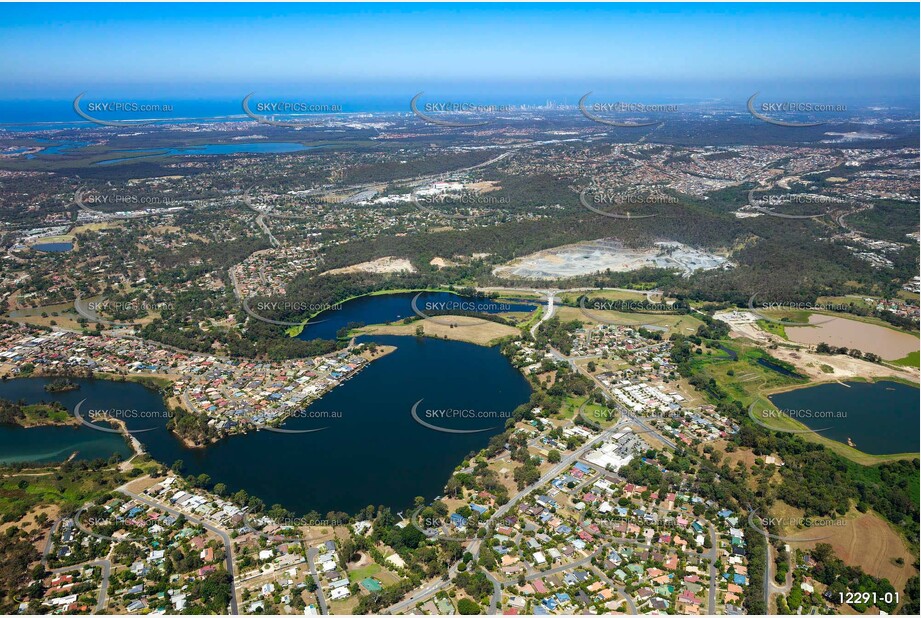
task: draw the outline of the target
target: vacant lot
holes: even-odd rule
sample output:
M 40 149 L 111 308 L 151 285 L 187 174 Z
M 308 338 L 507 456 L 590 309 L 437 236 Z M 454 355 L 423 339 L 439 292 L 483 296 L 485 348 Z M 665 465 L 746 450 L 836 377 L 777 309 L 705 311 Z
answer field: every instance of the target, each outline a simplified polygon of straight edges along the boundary
M 861 513 L 853 509 L 845 516 L 845 525 L 828 527 L 820 529 L 821 534 L 817 534 L 816 529 L 808 529 L 785 531 L 783 535 L 795 538 L 815 538 L 819 536 L 828 537 L 821 540 L 792 544 L 799 549 L 811 548 L 820 542 L 830 544 L 839 558 L 849 565 L 861 567 L 864 571 L 874 576 L 888 579 L 898 591 L 902 592 L 908 579 L 918 573 L 912 565 L 917 559 L 917 555 L 911 552 L 897 532 L 892 529 L 880 516 L 872 512 Z M 783 513 L 771 512 L 773 516 L 796 517 L 796 510 L 784 505 Z M 900 566 L 895 562 L 897 558 L 903 558 L 904 564 Z
M 448 339 L 473 343 L 479 345 L 491 345 L 496 341 L 502 338 L 520 334 L 517 328 L 478 318 L 466 316 L 449 316 L 445 315 L 414 321 L 408 324 L 398 323 L 366 326 L 356 330 L 354 334 L 412 335 L 416 334 L 416 329 L 421 326 L 425 336 L 443 339 Z
M 702 322 L 690 315 L 686 315 L 627 312 L 622 312 L 606 310 L 588 309 L 584 311 L 579 307 L 556 306 L 555 314 L 563 321 L 578 320 L 586 324 L 614 323 L 629 326 L 644 326 L 651 330 L 660 330 L 665 338 L 674 333 L 688 335 L 695 332 Z
M 338 274 L 346 274 L 360 272 L 383 274 L 401 272 L 416 272 L 415 268 L 408 259 L 388 256 L 374 260 L 346 267 L 330 270 L 323 273 L 327 275 Z

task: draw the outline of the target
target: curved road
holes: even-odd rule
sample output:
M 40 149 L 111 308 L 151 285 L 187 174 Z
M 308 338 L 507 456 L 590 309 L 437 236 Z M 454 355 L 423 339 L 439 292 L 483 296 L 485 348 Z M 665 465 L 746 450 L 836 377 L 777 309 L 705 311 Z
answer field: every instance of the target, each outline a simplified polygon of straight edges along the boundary
M 231 592 L 230 613 L 237 616 L 239 612 L 237 599 L 232 544 L 229 535 L 223 530 L 198 518 L 156 501 L 130 491 L 121 486 L 118 491 L 130 497 L 151 507 L 163 510 L 175 516 L 181 516 L 193 523 L 199 525 L 221 537 L 225 551 L 225 560 L 227 571 L 231 578 Z
M 311 548 L 307 550 L 306 557 L 309 569 L 314 581 L 317 586 L 316 595 L 322 614 L 327 616 L 329 613 L 325 596 L 322 589 L 321 581 L 315 566 L 315 560 L 318 554 L 318 550 L 315 548 Z
M 99 560 L 89 561 L 82 563 L 50 570 L 49 572 L 53 574 L 63 573 L 68 571 L 79 570 L 89 566 L 102 568 L 102 578 L 95 613 L 98 614 L 104 611 L 107 600 L 107 593 L 111 572 L 111 562 L 107 559 L 101 559 Z

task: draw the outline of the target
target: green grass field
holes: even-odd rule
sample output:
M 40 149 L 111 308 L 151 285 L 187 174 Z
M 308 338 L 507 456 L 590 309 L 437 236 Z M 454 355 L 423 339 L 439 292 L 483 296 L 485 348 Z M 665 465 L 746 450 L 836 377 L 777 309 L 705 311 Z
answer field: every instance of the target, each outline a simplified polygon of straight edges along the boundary
M 66 409 L 58 409 L 46 404 L 34 404 L 25 406 L 22 409 L 25 416 L 25 425 L 29 426 L 52 423 L 55 424 L 61 424 L 74 421 L 75 420 Z
M 108 493 L 127 480 L 111 468 L 99 470 L 83 470 L 78 467 L 68 471 L 60 470 L 59 466 L 50 466 L 46 469 L 31 469 L 11 474 L 8 468 L 4 471 L 4 476 L 0 481 L 0 515 L 11 520 L 20 519 L 30 510 L 36 506 L 58 504 L 65 510 L 78 508 L 86 502 Z
M 590 292 L 564 292 L 559 295 L 560 302 L 567 304 L 577 304 L 579 297 L 585 295 L 591 298 L 602 298 L 612 300 L 642 301 L 646 298 L 645 294 L 633 292 L 627 292 L 615 290 L 594 290 Z
M 759 328 L 766 332 L 768 332 L 778 336 L 784 339 L 788 339 L 784 325 L 773 322 L 770 322 L 766 320 L 758 320 L 756 323 Z
M 703 371 L 706 376 L 715 380 L 717 385 L 748 407 L 764 391 L 808 383 L 803 379 L 789 377 L 757 363 L 759 359 L 767 359 L 768 355 L 756 346 L 747 345 L 737 341 L 722 341 L 723 346 L 736 352 L 737 360 L 733 362 L 726 353 L 717 349 L 705 349 L 704 354 L 692 356 L 692 362 L 697 370 Z
M 383 569 L 381 566 L 376 563 L 372 563 L 365 566 L 349 571 L 349 580 L 352 582 L 360 581 L 368 577 L 374 577 L 380 574 Z
M 921 367 L 921 352 L 917 351 L 909 353 L 906 357 L 897 360 L 891 361 L 892 364 L 900 366 L 914 367 L 917 368 Z

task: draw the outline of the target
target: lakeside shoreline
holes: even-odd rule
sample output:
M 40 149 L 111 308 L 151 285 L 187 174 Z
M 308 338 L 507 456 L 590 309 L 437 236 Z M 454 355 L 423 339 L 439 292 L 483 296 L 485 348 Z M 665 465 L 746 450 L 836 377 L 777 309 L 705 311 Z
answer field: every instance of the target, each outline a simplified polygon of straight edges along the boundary
M 773 430 L 782 432 L 788 427 L 805 433 L 800 434 L 803 438 L 818 444 L 860 465 L 875 465 L 893 461 L 918 459 L 918 452 L 905 452 L 878 454 L 868 453 L 846 443 L 823 435 L 797 419 L 784 415 L 780 423 L 759 419 L 759 421 Z M 761 402 L 764 409 L 781 411 L 770 398 L 770 396 L 823 385 L 838 384 L 845 386 L 847 382 L 871 384 L 882 382 L 896 382 L 912 388 L 919 388 L 918 384 L 906 380 L 886 377 L 849 379 L 845 381 L 830 380 L 783 386 L 761 391 L 748 407 L 751 408 Z
M 382 335 L 395 336 L 418 337 L 416 329 L 421 326 L 423 330 L 421 337 L 461 342 L 484 347 L 493 347 L 508 339 L 520 335 L 519 327 L 504 324 L 473 316 L 440 315 L 435 317 L 458 320 L 456 326 L 446 324 L 418 317 L 406 324 L 401 320 L 384 323 L 367 325 L 349 331 L 349 337 Z
M 421 288 L 411 289 L 401 288 L 395 289 L 379 290 L 363 294 L 351 296 L 331 304 L 330 308 L 321 310 L 312 314 L 299 325 L 289 327 L 284 331 L 292 338 L 297 338 L 303 331 L 303 330 L 313 318 L 329 310 L 333 307 L 339 307 L 347 302 L 367 297 L 379 296 L 395 294 L 431 292 L 432 293 L 449 293 L 460 296 L 456 291 L 445 288 Z
M 248 425 L 238 431 L 224 432 L 203 443 L 199 443 L 177 432 L 174 427 L 166 430 L 187 449 L 203 449 L 233 435 L 244 435 L 251 430 L 256 431 L 282 425 L 294 413 L 317 401 L 343 383 L 359 373 L 372 362 L 388 355 L 397 350 L 396 346 L 376 345 L 375 354 L 364 350 L 360 355 L 367 361 L 336 384 L 327 386 L 311 399 L 301 402 L 301 406 L 291 409 L 272 423 L 262 427 Z M 179 394 L 165 392 L 164 388 L 171 388 L 178 377 L 165 374 L 120 374 L 104 372 L 94 372 L 88 375 L 76 376 L 65 374 L 73 378 L 85 380 L 99 380 L 116 383 L 135 383 L 156 392 L 161 399 L 164 409 L 168 412 L 171 407 L 179 407 L 185 412 L 196 417 L 209 418 L 199 412 L 190 409 Z M 107 418 L 105 420 L 116 426 L 136 455 L 146 454 L 143 444 L 130 433 L 123 419 Z M 69 411 L 68 419 L 61 422 L 42 422 L 25 425 L 20 423 L 13 424 L 25 429 L 47 426 L 69 426 L 78 427 L 84 424 Z M 5 381 L 28 379 L 53 379 L 66 373 L 51 371 L 37 371 L 28 375 L 4 376 Z
M 304 401 L 301 406 L 288 410 L 286 414 L 263 426 L 247 425 L 242 430 L 225 432 L 218 436 L 213 437 L 204 443 L 197 443 L 187 437 L 170 430 L 174 437 L 180 440 L 187 449 L 204 449 L 225 439 L 232 436 L 245 435 L 251 431 L 256 432 L 280 427 L 295 413 L 318 401 L 333 390 L 358 374 L 372 362 L 384 357 L 397 350 L 397 346 L 377 345 L 377 353 L 370 357 L 362 355 L 366 362 L 335 385 L 331 385 L 318 392 L 315 397 Z M 174 394 L 169 400 L 164 399 L 164 404 L 168 406 L 168 401 L 175 399 L 184 410 L 192 415 L 202 417 L 201 413 L 194 411 L 189 411 L 183 397 Z

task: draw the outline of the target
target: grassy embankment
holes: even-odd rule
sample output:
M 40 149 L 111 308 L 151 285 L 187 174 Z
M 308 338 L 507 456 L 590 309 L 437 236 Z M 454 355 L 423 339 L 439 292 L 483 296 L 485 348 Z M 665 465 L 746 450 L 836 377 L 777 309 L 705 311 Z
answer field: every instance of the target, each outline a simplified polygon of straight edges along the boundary
M 758 358 L 768 359 L 768 355 L 758 347 L 737 341 L 721 343 L 739 354 L 737 360 L 733 361 L 718 349 L 698 356 L 693 359 L 694 369 L 715 380 L 717 384 L 734 398 L 756 411 L 768 410 L 772 413 L 767 418 L 760 414 L 757 420 L 771 427 L 801 431 L 810 428 L 785 414 L 777 414 L 778 408 L 768 399 L 768 395 L 817 384 L 804 379 L 789 377 L 758 364 Z M 881 455 L 868 454 L 842 443 L 813 432 L 799 434 L 806 440 L 821 444 L 838 454 L 861 465 L 871 465 L 892 460 L 918 458 L 917 453 L 905 453 Z

